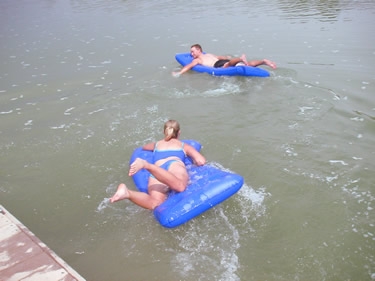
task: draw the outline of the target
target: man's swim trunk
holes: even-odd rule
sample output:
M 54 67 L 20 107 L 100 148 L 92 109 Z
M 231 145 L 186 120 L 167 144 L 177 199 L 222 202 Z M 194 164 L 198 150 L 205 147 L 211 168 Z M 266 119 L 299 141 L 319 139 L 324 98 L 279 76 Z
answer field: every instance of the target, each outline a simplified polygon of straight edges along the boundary
M 229 62 L 231 60 L 225 59 L 221 60 L 219 60 L 215 62 L 214 66 L 215 68 L 219 68 L 223 67 L 225 63 Z

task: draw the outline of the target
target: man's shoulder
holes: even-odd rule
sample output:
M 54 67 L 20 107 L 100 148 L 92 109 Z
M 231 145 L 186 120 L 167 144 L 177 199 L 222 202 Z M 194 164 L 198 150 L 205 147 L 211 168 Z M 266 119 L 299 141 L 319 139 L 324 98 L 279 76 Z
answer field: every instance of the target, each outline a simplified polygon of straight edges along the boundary
M 217 56 L 211 53 L 203 53 L 205 54 L 201 54 L 208 58 L 208 57 L 212 58 L 210 57 L 217 57 Z
M 198 57 L 192 60 L 193 63 L 198 64 L 202 64 L 204 58 L 201 56 Z

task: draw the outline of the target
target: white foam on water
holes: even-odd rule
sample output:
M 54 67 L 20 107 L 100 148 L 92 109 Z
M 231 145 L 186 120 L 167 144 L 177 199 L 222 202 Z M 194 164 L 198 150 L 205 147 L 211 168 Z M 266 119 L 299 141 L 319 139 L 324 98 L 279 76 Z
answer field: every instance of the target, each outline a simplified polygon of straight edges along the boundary
M 264 200 L 268 197 L 272 195 L 267 192 L 265 187 L 261 187 L 256 190 L 249 186 L 245 183 L 242 187 L 238 193 L 239 197 L 238 200 L 240 201 L 241 209 L 241 218 L 245 220 L 245 223 L 249 223 L 249 218 L 252 218 L 253 221 L 260 217 L 264 215 L 266 211 L 266 207 L 264 204 Z M 251 228 L 251 225 L 248 226 Z
M 180 249 L 176 252 L 171 261 L 175 272 L 183 278 L 187 278 L 193 280 L 201 280 L 208 276 L 215 280 L 240 280 L 236 273 L 239 267 L 239 259 L 235 251 L 240 247 L 239 240 L 240 236 L 237 229 L 230 221 L 223 208 L 217 205 L 214 210 L 215 216 L 210 218 L 206 217 L 204 223 L 198 220 L 189 222 L 189 229 L 177 236 Z
M 233 82 L 232 81 L 230 78 L 217 78 L 220 79 L 225 79 L 221 84 L 220 82 L 219 87 L 211 89 L 209 89 L 203 92 L 203 95 L 206 96 L 211 97 L 215 97 L 227 95 L 231 95 L 239 93 L 241 88 L 240 87 L 237 83 Z
M 171 262 L 176 273 L 182 278 L 193 280 L 202 280 L 209 275 L 212 280 L 240 280 L 240 277 L 236 274 L 240 265 L 239 257 L 236 253 L 240 246 L 240 233 L 238 227 L 238 219 L 245 220 L 244 224 L 248 224 L 253 220 L 248 220 L 251 216 L 254 220 L 265 213 L 264 199 L 271 194 L 265 193 L 265 188 L 261 188 L 257 191 L 245 184 L 244 184 L 238 193 L 234 194 L 233 198 L 236 202 L 234 207 L 237 211 L 239 205 L 240 212 L 233 214 L 233 210 L 228 212 L 224 202 L 216 206 L 207 213 L 203 213 L 200 218 L 191 220 L 183 231 L 183 233 L 176 233 L 180 248 L 173 257 Z M 207 164 L 227 172 L 233 172 L 216 162 L 211 162 Z M 250 224 L 246 229 L 251 228 Z M 234 214 L 236 218 L 232 218 Z
M 0 112 L 0 114 L 4 115 L 5 114 L 9 114 L 13 112 L 13 110 L 8 110 L 10 111 L 4 111 Z
M 305 114 L 305 111 L 309 110 L 313 110 L 314 108 L 313 107 L 305 106 L 303 107 L 299 107 L 300 111 L 299 115 L 300 114 L 301 115 Z
M 334 164 L 341 164 L 345 166 L 346 166 L 349 164 L 342 160 L 329 160 L 329 163 Z
M 239 258 L 236 252 L 241 246 L 239 241 L 241 236 L 235 222 L 226 213 L 222 205 L 218 205 L 210 212 L 214 212 L 215 217 L 202 215 L 204 222 L 197 220 L 193 220 L 189 222 L 190 228 L 180 236 L 178 238 L 180 248 L 176 253 L 171 262 L 176 273 L 183 278 L 188 278 L 194 280 L 203 280 L 206 276 L 210 276 L 214 280 L 240 280 L 240 277 L 236 274 L 240 265 Z M 248 217 L 254 209 L 258 216 L 262 215 L 264 211 L 263 202 L 266 194 L 263 191 L 257 192 L 245 185 L 244 185 L 238 195 L 242 212 L 236 216 Z
M 53 129 L 63 129 L 67 126 L 64 124 L 63 124 L 59 126 L 53 126 L 49 128 Z
M 104 111 L 104 109 L 97 109 L 99 110 L 95 110 L 88 113 L 90 115 L 95 114 L 93 113 L 97 113 L 103 111 Z
M 110 202 L 110 198 L 104 198 L 99 204 L 96 210 L 98 212 L 102 212 L 109 206 Z
M 71 112 L 69 112 L 75 109 L 75 107 L 72 107 L 70 108 L 66 110 L 65 109 L 64 115 L 71 115 Z
M 108 208 L 116 208 L 115 205 L 110 203 L 110 197 L 104 197 L 97 207 L 96 212 L 100 213 L 104 213 L 104 210 Z M 112 183 L 111 184 L 107 186 L 105 190 L 106 192 L 107 195 L 108 193 L 111 197 L 114 194 L 117 188 L 116 184 Z
M 354 118 L 350 118 L 350 120 L 361 122 L 365 121 L 364 120 L 364 118 L 362 117 L 352 117 Z
M 34 120 L 29 120 L 23 125 L 27 126 L 31 126 L 33 121 Z

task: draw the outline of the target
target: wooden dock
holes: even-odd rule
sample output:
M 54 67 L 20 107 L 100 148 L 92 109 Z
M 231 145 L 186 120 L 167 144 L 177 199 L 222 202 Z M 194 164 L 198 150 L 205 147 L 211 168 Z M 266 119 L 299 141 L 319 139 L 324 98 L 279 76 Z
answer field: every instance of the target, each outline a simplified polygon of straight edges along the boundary
M 80 281 L 86 280 L 81 276 L 41 241 L 25 226 L 4 208 L 0 204 L 0 280 L 5 281 L 54 281 L 56 280 L 71 281 L 75 280 Z

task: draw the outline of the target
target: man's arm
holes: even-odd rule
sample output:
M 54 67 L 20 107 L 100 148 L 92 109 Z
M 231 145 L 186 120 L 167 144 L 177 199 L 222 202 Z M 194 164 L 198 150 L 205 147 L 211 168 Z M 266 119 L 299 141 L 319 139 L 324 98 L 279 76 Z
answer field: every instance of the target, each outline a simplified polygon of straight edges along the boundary
M 232 56 L 215 56 L 218 58 L 216 59 L 223 60 L 229 59 L 230 61 L 231 57 Z
M 194 59 L 191 63 L 185 66 L 178 72 L 173 72 L 172 74 L 175 76 L 181 76 L 179 75 L 183 74 L 188 71 L 195 66 L 201 63 L 200 62 L 198 59 Z

